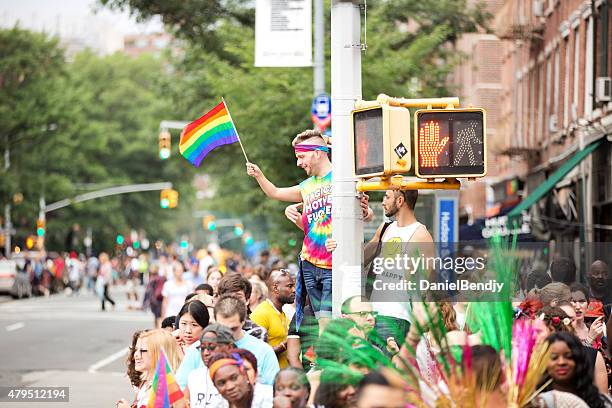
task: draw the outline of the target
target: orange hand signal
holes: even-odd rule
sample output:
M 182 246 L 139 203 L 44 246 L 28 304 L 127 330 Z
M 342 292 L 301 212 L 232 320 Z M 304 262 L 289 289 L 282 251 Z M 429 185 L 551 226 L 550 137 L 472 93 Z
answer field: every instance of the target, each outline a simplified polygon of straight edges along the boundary
M 438 157 L 446 145 L 449 139 L 449 136 L 440 139 L 440 128 L 438 122 L 434 121 L 428 121 L 419 131 L 419 145 L 418 149 L 420 164 L 423 167 L 438 167 Z

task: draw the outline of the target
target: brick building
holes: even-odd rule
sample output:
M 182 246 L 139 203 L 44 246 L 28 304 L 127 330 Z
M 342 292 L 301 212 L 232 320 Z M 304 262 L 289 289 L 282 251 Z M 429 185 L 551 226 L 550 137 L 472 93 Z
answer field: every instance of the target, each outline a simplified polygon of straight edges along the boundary
M 579 243 L 612 241 L 612 122 L 612 103 L 610 78 L 612 74 L 612 16 L 610 0 L 506 0 L 495 14 L 494 30 L 501 41 L 502 77 L 503 91 L 500 100 L 500 117 L 496 142 L 492 145 L 498 158 L 498 179 L 512 182 L 522 200 L 508 215 L 512 216 L 524 212 L 530 215 L 533 233 L 538 239 L 558 243 L 571 243 L 567 247 L 582 264 L 582 270 L 598 253 L 588 253 Z M 510 197 L 499 189 L 495 199 L 506 200 Z M 506 193 L 514 193 L 513 188 L 506 188 Z

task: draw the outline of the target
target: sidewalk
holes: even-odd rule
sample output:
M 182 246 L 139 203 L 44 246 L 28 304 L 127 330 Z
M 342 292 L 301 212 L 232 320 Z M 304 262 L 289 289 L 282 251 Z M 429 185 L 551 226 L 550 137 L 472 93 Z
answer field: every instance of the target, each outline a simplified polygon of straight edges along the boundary
M 23 382 L 29 386 L 60 387 L 70 384 L 69 393 L 69 402 L 60 402 L 56 403 L 50 402 L 18 402 L 10 403 L 4 402 L 0 403 L 1 407 L 19 407 L 23 408 L 38 407 L 42 408 L 63 407 L 97 408 L 102 407 L 114 407 L 117 399 L 124 398 L 131 403 L 135 395 L 129 384 L 129 380 L 121 373 L 98 372 L 92 373 L 85 371 L 66 371 L 50 370 L 29 373 L 23 376 Z

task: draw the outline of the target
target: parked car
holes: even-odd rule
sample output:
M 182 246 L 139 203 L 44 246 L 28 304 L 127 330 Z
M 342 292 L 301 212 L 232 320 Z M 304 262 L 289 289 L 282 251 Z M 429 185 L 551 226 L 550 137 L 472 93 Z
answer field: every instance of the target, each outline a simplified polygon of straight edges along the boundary
M 8 293 L 15 298 L 19 299 L 24 297 L 28 297 L 32 296 L 32 288 L 28 274 L 18 267 L 18 260 L 0 260 L 0 292 Z

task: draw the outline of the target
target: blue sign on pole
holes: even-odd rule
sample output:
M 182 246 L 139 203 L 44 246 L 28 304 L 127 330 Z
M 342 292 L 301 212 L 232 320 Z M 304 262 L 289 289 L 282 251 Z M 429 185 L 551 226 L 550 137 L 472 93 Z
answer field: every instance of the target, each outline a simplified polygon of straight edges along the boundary
M 458 240 L 458 192 L 445 192 L 437 191 L 435 194 L 436 200 L 434 226 L 434 240 L 438 246 L 439 256 L 443 259 L 452 256 Z M 455 281 L 455 275 L 452 269 L 441 268 L 438 272 L 438 280 L 441 282 L 448 281 L 450 282 Z
M 316 96 L 313 100 L 311 110 L 311 118 L 313 122 L 322 132 L 330 125 L 331 121 L 331 99 L 329 95 L 325 93 L 323 93 Z

